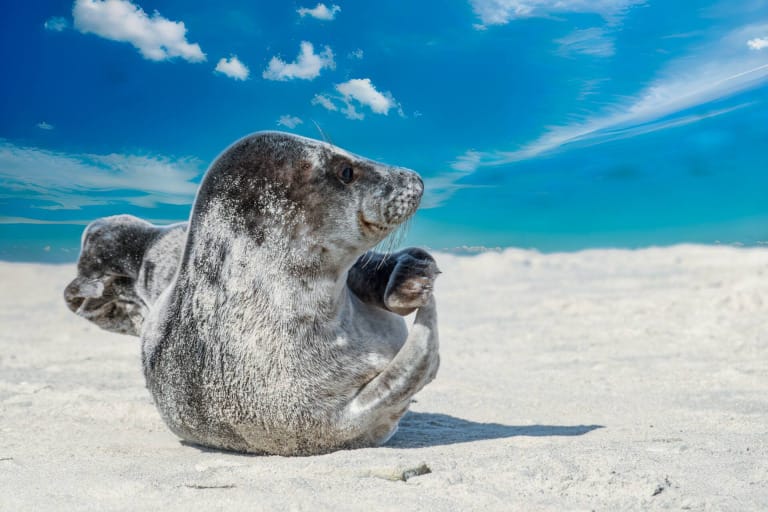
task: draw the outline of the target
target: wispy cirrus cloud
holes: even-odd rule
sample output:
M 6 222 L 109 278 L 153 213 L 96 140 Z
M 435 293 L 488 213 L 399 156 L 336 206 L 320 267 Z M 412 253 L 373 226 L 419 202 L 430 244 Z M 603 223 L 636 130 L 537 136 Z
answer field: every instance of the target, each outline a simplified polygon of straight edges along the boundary
M 570 123 L 550 128 L 539 137 L 512 150 L 467 151 L 452 163 L 452 171 L 439 178 L 444 190 L 456 189 L 458 181 L 482 167 L 503 165 L 539 157 L 560 151 L 622 139 L 689 124 L 728 113 L 737 109 L 748 107 L 751 103 L 743 103 L 732 107 L 701 110 L 708 104 L 768 83 L 768 63 L 763 55 L 745 47 L 744 42 L 768 30 L 767 24 L 741 26 L 682 57 L 670 61 L 659 74 L 633 96 L 618 98 L 606 110 L 588 115 Z
M 113 154 L 100 155 L 92 154 L 71 154 L 33 147 L 20 146 L 0 139 L 0 196 L 48 203 L 44 209 L 75 210 L 88 206 L 121 203 L 144 207 L 155 207 L 162 204 L 173 205 L 191 204 L 197 188 L 196 182 L 202 174 L 201 162 L 194 158 L 175 159 L 165 156 L 156 156 Z
M 295 79 L 300 79 L 311 80 L 319 76 L 322 69 L 327 68 L 331 69 L 335 68 L 334 56 L 332 50 L 327 46 L 319 53 L 314 53 L 314 47 L 311 42 L 303 41 L 300 45 L 300 52 L 295 62 L 288 63 L 277 57 L 273 57 L 270 61 L 267 68 L 263 73 L 263 78 L 270 80 L 283 81 Z
M 763 30 L 765 26 L 745 26 L 731 32 L 719 40 L 708 45 L 693 54 L 672 61 L 660 75 L 633 97 L 626 101 L 618 101 L 606 111 L 567 125 L 552 128 L 539 138 L 513 151 L 499 151 L 488 153 L 477 165 L 496 165 L 535 157 L 577 142 L 598 142 L 605 136 L 617 131 L 630 135 L 635 129 L 639 133 L 647 133 L 648 126 L 654 126 L 654 122 L 691 108 L 724 98 L 768 82 L 768 64 L 763 57 L 744 48 L 743 42 L 748 39 L 746 35 Z M 660 129 L 671 125 L 662 123 L 656 125 Z
M 495 164 L 512 162 L 534 157 L 575 143 L 596 142 L 618 130 L 630 136 L 636 128 L 638 133 L 647 133 L 647 127 L 657 121 L 680 112 L 724 98 L 768 82 L 768 64 L 763 56 L 756 55 L 743 47 L 746 34 L 762 30 L 763 26 L 747 26 L 736 30 L 692 54 L 670 62 L 662 72 L 635 96 L 626 101 L 618 101 L 606 111 L 574 123 L 553 128 L 537 139 L 513 151 L 496 152 L 493 159 Z M 658 124 L 659 129 L 668 125 Z
M 614 41 L 603 28 L 594 27 L 586 29 L 576 30 L 565 36 L 554 41 L 559 45 L 558 53 L 563 56 L 572 56 L 578 54 L 587 55 L 597 57 L 610 57 L 615 54 Z
M 470 187 L 459 183 L 461 179 L 473 173 L 481 163 L 485 155 L 483 153 L 473 150 L 469 150 L 457 158 L 452 165 L 452 170 L 436 176 L 425 178 L 425 196 L 421 203 L 420 207 L 424 209 L 434 208 L 439 206 L 453 195 L 457 190 Z
M 297 10 L 298 14 L 302 17 L 309 16 L 313 18 L 326 21 L 330 21 L 335 19 L 337 13 L 341 11 L 341 8 L 337 5 L 333 5 L 329 8 L 323 3 L 318 3 L 313 9 L 302 7 Z
M 36 126 L 40 129 L 48 131 L 53 130 L 55 127 L 49 123 L 45 122 L 47 121 L 42 121 L 36 124 Z
M 700 113 L 673 116 L 669 118 L 656 118 L 647 122 L 631 123 L 596 123 L 585 128 L 576 127 L 573 131 L 564 130 L 560 132 L 556 130 L 548 137 L 544 137 L 518 150 L 510 152 L 480 152 L 471 149 L 459 156 L 450 166 L 460 173 L 459 178 L 471 174 L 481 167 L 504 165 L 546 155 L 568 146 L 580 148 L 635 137 L 662 130 L 684 126 L 733 112 L 751 106 L 755 102 L 747 102 L 726 108 L 715 109 Z
M 155 61 L 162 61 L 179 57 L 190 62 L 206 61 L 206 57 L 198 44 L 188 42 L 186 38 L 187 31 L 184 22 L 167 20 L 156 11 L 151 17 L 140 7 L 127 0 L 76 0 L 73 9 L 74 27 L 82 33 L 91 33 L 110 40 L 129 43 L 137 49 L 144 58 Z
M 239 57 L 233 55 L 229 58 L 223 58 L 219 60 L 215 68 L 215 71 L 236 80 L 244 81 L 248 79 L 250 72 L 247 66 L 244 65 L 238 58 Z
M 516 19 L 535 17 L 548 17 L 553 15 L 569 13 L 580 13 L 597 14 L 609 21 L 614 21 L 635 5 L 643 4 L 647 0 L 469 0 L 476 15 L 480 18 L 481 24 L 478 28 L 483 28 L 490 25 L 501 25 L 506 24 Z

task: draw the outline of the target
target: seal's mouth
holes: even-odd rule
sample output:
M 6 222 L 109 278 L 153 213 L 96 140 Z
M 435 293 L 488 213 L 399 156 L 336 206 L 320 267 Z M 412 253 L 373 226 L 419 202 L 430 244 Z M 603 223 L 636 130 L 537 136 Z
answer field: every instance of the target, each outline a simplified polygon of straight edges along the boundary
M 366 219 L 362 212 L 363 211 L 358 211 L 358 221 L 364 234 L 371 236 L 380 236 L 390 230 L 387 226 L 370 221 Z

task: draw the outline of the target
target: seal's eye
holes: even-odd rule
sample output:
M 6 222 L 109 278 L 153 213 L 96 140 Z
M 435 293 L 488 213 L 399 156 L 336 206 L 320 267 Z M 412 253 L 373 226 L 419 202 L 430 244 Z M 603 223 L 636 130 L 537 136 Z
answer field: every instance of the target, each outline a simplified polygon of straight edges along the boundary
M 355 180 L 356 176 L 354 170 L 350 167 L 343 167 L 338 173 L 338 177 L 341 182 L 345 184 L 350 184 Z

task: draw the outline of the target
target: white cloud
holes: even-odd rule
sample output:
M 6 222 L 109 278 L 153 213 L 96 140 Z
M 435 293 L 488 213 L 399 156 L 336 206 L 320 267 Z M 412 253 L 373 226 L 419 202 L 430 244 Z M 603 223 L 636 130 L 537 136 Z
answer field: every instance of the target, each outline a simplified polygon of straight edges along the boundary
M 350 52 L 349 51 L 348 58 L 352 59 L 359 60 L 363 59 L 364 55 L 364 51 L 363 50 L 359 48 L 355 50 Z
M 534 17 L 545 17 L 557 14 L 568 13 L 584 13 L 597 14 L 610 21 L 614 21 L 634 5 L 643 4 L 646 0 L 469 0 L 475 13 L 480 19 L 482 23 L 474 28 L 482 29 L 489 25 L 499 25 L 506 24 L 515 19 Z
M 768 37 L 763 38 L 756 38 L 750 39 L 747 43 L 748 47 L 753 50 L 760 50 L 768 47 Z
M 333 5 L 329 8 L 323 3 L 318 3 L 318 5 L 311 9 L 302 7 L 297 10 L 301 17 L 310 16 L 317 19 L 329 21 L 335 19 L 336 14 L 342 9 L 337 5 Z
M 150 60 L 159 61 L 180 57 L 190 62 L 199 62 L 207 59 L 198 44 L 188 42 L 186 38 L 187 30 L 183 22 L 174 22 L 162 17 L 157 11 L 150 17 L 138 6 L 127 0 L 76 0 L 73 9 L 74 27 L 82 33 L 92 33 L 110 40 L 129 43 L 139 50 L 143 57 Z
M 66 29 L 69 25 L 68 20 L 62 17 L 52 17 L 44 22 L 44 28 L 51 31 L 60 32 Z
M 370 79 L 367 78 L 363 79 L 353 79 L 336 85 L 336 90 L 342 94 L 347 99 L 352 99 L 356 100 L 363 105 L 369 106 L 373 112 L 386 115 L 390 109 L 394 106 L 394 101 L 391 95 L 385 95 L 378 91 L 372 83 Z
M 168 157 L 115 154 L 100 155 L 88 154 L 70 154 L 38 148 L 17 146 L 7 141 L 0 140 L 0 187 L 13 193 L 13 198 L 51 202 L 51 206 L 43 207 L 49 209 L 79 209 L 86 206 L 122 203 L 145 207 L 153 207 L 159 204 L 191 204 L 198 185 L 194 182 L 201 174 L 201 163 L 194 158 L 172 159 Z
M 313 44 L 304 40 L 300 46 L 300 52 L 295 62 L 291 63 L 287 63 L 275 56 L 271 59 L 267 68 L 263 73 L 264 79 L 273 80 L 284 81 L 298 78 L 303 79 L 312 80 L 318 76 L 323 68 L 328 68 L 333 69 L 335 66 L 334 57 L 330 47 L 326 46 L 324 50 L 319 54 L 315 54 Z
M 379 92 L 368 77 L 363 79 L 352 79 L 336 85 L 335 89 L 340 95 L 316 94 L 310 103 L 314 105 L 319 105 L 330 111 L 341 111 L 348 119 L 361 120 L 366 116 L 358 110 L 359 107 L 368 107 L 373 113 L 387 115 L 393 108 L 397 109 L 400 116 L 404 116 L 402 109 L 390 92 Z
M 330 111 L 337 111 L 338 108 L 329 97 L 321 94 L 316 94 L 311 101 L 312 105 L 319 105 L 325 108 Z
M 44 121 L 43 121 L 35 125 L 39 128 L 43 130 L 53 130 L 54 128 L 54 126 Z
M 278 119 L 277 124 L 293 129 L 298 125 L 303 123 L 302 119 L 295 116 L 283 115 Z
M 346 102 L 344 107 L 340 110 L 345 116 L 345 117 L 352 120 L 362 120 L 366 117 L 363 113 L 359 112 L 354 104 L 350 102 Z
M 604 29 L 596 27 L 574 31 L 562 38 L 555 40 L 559 47 L 558 54 L 565 56 L 570 56 L 574 54 L 580 54 L 598 57 L 609 57 L 613 56 L 615 52 L 613 39 L 609 37 Z
M 229 59 L 223 58 L 219 60 L 215 68 L 216 71 L 236 80 L 247 80 L 249 76 L 249 69 L 237 57 L 233 55 Z
M 377 90 L 368 77 L 364 79 L 352 79 L 335 86 L 336 90 L 341 94 L 347 107 L 343 111 L 349 118 L 356 119 L 362 119 L 363 115 L 357 112 L 353 103 L 356 102 L 362 106 L 367 106 L 373 112 L 379 114 L 387 115 L 392 108 L 399 107 L 393 96 L 388 92 L 382 93 Z

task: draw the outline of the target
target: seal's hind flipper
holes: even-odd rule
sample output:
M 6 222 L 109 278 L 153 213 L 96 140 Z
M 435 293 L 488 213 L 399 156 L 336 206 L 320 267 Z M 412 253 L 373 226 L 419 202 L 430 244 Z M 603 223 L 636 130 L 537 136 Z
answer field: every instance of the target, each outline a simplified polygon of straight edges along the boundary
M 129 215 L 119 215 L 99 219 L 88 225 L 83 234 L 80 255 L 77 266 L 78 276 L 65 288 L 64 297 L 70 310 L 109 331 L 138 336 L 150 304 L 171 281 L 183 247 L 184 224 L 160 227 Z M 149 252 L 163 253 L 152 257 L 160 262 L 162 272 L 154 271 L 158 261 L 146 261 Z
M 76 277 L 66 288 L 64 294 L 68 307 L 75 313 L 93 322 L 103 329 L 114 332 L 138 336 L 143 322 L 145 304 L 134 292 L 132 279 L 126 277 L 104 276 L 99 279 L 91 279 L 83 277 Z

